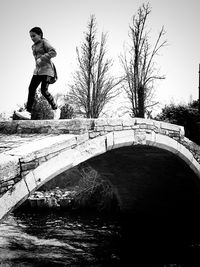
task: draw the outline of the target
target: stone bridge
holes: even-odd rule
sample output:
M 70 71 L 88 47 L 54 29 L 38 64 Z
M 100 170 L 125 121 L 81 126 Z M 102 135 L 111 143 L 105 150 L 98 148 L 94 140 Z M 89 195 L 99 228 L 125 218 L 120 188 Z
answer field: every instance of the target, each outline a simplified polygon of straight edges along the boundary
M 197 184 L 200 177 L 200 148 L 195 144 L 184 136 L 184 127 L 159 121 L 137 118 L 122 120 L 124 119 L 98 119 L 84 119 L 62 120 L 56 121 L 52 120 L 30 121 L 0 121 L 0 220 L 20 205 L 36 190 L 48 181 L 67 170 L 79 164 L 89 160 L 94 167 L 105 167 L 105 160 L 102 164 L 102 156 L 117 151 L 117 154 L 112 154 L 111 158 L 118 157 L 125 151 L 134 156 L 126 167 L 140 165 L 141 169 L 148 173 L 159 168 L 159 158 L 163 157 L 166 163 L 171 158 L 175 165 L 181 163 L 179 170 L 188 171 L 187 179 L 194 177 Z M 127 203 L 133 200 L 135 192 L 131 191 L 136 186 L 132 184 L 132 176 L 128 183 L 125 178 L 121 179 L 114 178 L 110 180 L 115 186 L 119 200 L 122 209 L 129 207 Z M 112 162 L 107 158 L 106 160 L 113 169 L 118 166 L 120 168 L 117 162 Z M 159 175 L 168 171 L 168 167 L 165 167 Z M 150 166 L 146 167 L 147 161 L 150 165 L 155 163 L 157 167 Z M 136 170 L 136 175 L 141 178 L 141 173 Z M 156 154 L 155 162 L 151 161 Z M 148 184 L 151 178 L 148 178 L 148 182 L 141 181 Z M 144 151 L 143 152 L 138 159 L 140 151 Z M 152 178 L 155 174 L 148 176 Z

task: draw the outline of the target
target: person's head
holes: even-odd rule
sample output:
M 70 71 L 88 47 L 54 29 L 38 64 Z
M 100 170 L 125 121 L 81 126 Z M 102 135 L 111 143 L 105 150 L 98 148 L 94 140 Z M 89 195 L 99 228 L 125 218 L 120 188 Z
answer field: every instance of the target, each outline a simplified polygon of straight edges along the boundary
M 33 28 L 29 31 L 30 35 L 31 38 L 34 43 L 36 43 L 42 39 L 43 39 L 43 33 L 41 29 L 42 28 L 36 27 Z

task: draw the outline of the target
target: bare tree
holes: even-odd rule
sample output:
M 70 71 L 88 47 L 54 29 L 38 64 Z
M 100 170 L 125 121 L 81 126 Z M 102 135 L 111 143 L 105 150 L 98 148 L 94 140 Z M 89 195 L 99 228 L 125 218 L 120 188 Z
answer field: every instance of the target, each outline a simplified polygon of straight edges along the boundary
M 79 113 L 89 118 L 97 118 L 100 114 L 105 106 L 112 98 L 116 96 L 118 90 L 114 90 L 120 81 L 116 81 L 111 75 L 110 77 L 109 71 L 112 65 L 112 61 L 105 58 L 106 54 L 106 45 L 107 35 L 104 33 L 101 34 L 101 39 L 99 44 L 96 40 L 96 20 L 94 15 L 92 15 L 89 22 L 87 27 L 87 31 L 85 34 L 85 38 L 80 50 L 78 48 L 76 49 L 78 61 L 78 70 L 74 74 L 73 78 L 73 83 L 70 87 L 70 91 L 69 96 L 72 101 L 76 111 L 79 110 Z
M 131 44 L 129 50 L 129 56 L 127 56 L 127 50 L 125 51 L 123 56 L 121 56 L 121 60 L 123 68 L 124 68 L 125 76 L 123 87 L 126 93 L 131 104 L 131 116 L 144 117 L 145 113 L 149 113 L 149 108 L 151 108 L 158 103 L 153 101 L 154 94 L 153 93 L 154 85 L 154 81 L 158 79 L 164 79 L 165 77 L 158 74 L 155 64 L 154 58 L 158 55 L 158 51 L 167 44 L 167 41 L 162 39 L 165 34 L 164 26 L 160 31 L 156 40 L 155 44 L 151 48 L 149 37 L 149 32 L 146 31 L 146 25 L 148 16 L 151 12 L 151 8 L 149 3 L 142 5 L 138 10 L 137 14 L 133 16 L 132 23 L 130 27 L 129 38 L 130 36 Z

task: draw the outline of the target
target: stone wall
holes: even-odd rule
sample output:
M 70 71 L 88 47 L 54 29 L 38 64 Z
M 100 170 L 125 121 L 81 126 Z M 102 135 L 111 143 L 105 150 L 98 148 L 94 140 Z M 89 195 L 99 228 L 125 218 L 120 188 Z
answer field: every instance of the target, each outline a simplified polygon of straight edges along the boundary
M 125 120 L 117 118 L 118 119 L 111 119 L 101 118 L 99 119 L 87 119 L 53 120 L 42 120 L 38 121 L 30 120 L 31 121 L 26 120 L 20 121 L 21 120 L 11 121 L 0 121 L 0 133 L 3 134 L 67 134 L 82 134 L 89 131 L 90 133 L 90 137 L 92 138 L 96 136 L 104 134 L 107 132 L 113 131 L 130 130 L 128 129 L 140 130 L 144 129 L 167 135 L 173 138 L 180 138 L 184 136 L 184 127 L 176 125 L 158 121 L 138 118 L 128 119 Z
M 98 119 L 92 120 L 92 122 L 90 128 L 90 138 L 93 138 L 100 135 L 104 135 L 106 133 L 116 131 L 134 130 L 136 132 L 143 132 L 148 133 L 153 131 L 153 132 L 161 134 L 166 135 L 177 140 L 184 138 L 184 128 L 181 126 L 176 125 L 158 121 L 145 119 L 138 118 L 134 118 L 132 119 L 123 120 L 121 119 Z

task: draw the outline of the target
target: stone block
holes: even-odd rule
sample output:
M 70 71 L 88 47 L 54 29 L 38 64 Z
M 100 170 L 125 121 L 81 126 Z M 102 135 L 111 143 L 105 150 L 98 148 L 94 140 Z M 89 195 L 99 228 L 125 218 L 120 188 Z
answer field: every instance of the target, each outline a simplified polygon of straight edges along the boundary
M 131 119 L 126 119 L 122 121 L 123 128 L 124 127 L 130 127 L 135 125 L 136 121 L 136 119 L 134 118 L 129 118 Z
M 96 126 L 95 127 L 95 131 L 100 132 L 100 131 L 104 131 L 104 125 L 98 126 L 100 125 Z
M 110 125 L 106 125 L 108 126 L 104 126 L 104 128 L 105 132 L 109 132 L 113 131 L 114 127 Z
M 78 165 L 78 164 L 87 160 L 93 157 L 97 156 L 106 152 L 106 137 L 104 136 L 100 136 L 94 139 L 90 139 L 87 143 L 82 144 L 74 149 L 75 154 L 74 163 L 73 161 L 74 166 Z
M 154 146 L 156 139 L 156 133 L 153 131 L 146 134 L 146 145 L 153 146 Z
M 123 126 L 123 130 L 131 130 L 132 128 L 132 126 Z
M 147 125 L 154 125 L 154 121 L 149 119 L 139 118 L 135 118 L 135 124 L 138 125 L 144 124 Z
M 165 122 L 160 122 L 160 127 L 161 129 L 165 129 L 171 131 L 179 132 L 179 134 L 181 130 L 182 131 L 184 130 L 182 128 L 184 127 L 177 125 Z
M 146 132 L 144 131 L 135 131 L 134 134 L 134 143 L 144 145 L 146 144 Z
M 0 156 L 0 181 L 4 181 L 9 180 L 16 177 L 17 176 L 21 175 L 20 174 L 19 158 L 15 156 L 13 156 L 3 153 L 1 153 Z
M 38 165 L 38 161 L 33 161 L 29 162 L 23 163 L 21 165 L 21 170 L 23 171 L 32 170 L 30 169 L 35 169 Z
M 1 196 L 0 201 L 0 220 L 1 220 L 10 212 L 16 207 L 24 200 L 28 197 L 29 193 L 28 189 L 24 180 L 22 179 L 13 187 Z
M 156 134 L 155 142 L 154 145 L 160 148 L 165 149 L 172 152 L 172 153 L 176 154 L 178 153 L 177 146 L 178 148 L 178 143 L 177 141 L 173 139 L 168 136 L 167 136 L 160 134 Z
M 0 195 L 3 195 L 7 190 L 8 192 L 8 186 L 3 186 L 5 187 L 1 187 L 0 190 Z
M 133 144 L 135 140 L 135 131 L 133 130 L 125 130 L 127 131 L 123 130 L 125 131 L 120 131 L 114 132 L 114 143 L 113 148 L 116 148 L 125 146 L 129 146 L 133 145 Z
M 139 125 L 135 125 L 131 126 L 131 129 L 135 130 L 139 129 Z
M 18 124 L 19 124 L 18 121 L 0 121 L 0 132 L 4 134 L 13 134 L 17 132 Z
M 147 129 L 147 124 L 140 124 L 139 127 L 141 129 Z
M 30 192 L 34 191 L 38 184 L 37 183 L 36 179 L 35 179 L 33 171 L 30 171 L 27 175 L 22 178 L 25 180 L 27 187 L 29 191 Z
M 106 147 L 107 151 L 110 150 L 112 150 L 114 146 L 114 134 L 112 131 L 110 134 L 109 132 L 106 136 Z
M 148 125 L 150 124 L 146 125 L 146 128 L 149 130 L 155 131 L 157 128 L 154 124 L 152 125 Z
M 107 120 L 104 118 L 100 118 L 98 119 L 94 119 L 93 123 L 94 121 L 94 128 L 97 127 L 101 127 L 107 125 L 108 125 Z
M 69 150 L 61 152 L 61 153 L 45 162 L 32 171 L 33 176 L 35 179 L 38 188 L 40 186 L 54 177 L 67 170 L 68 169 L 73 167 L 73 163 L 75 159 L 74 154 L 74 149 L 69 149 Z
M 89 138 L 91 139 L 95 138 L 101 134 L 98 132 L 91 132 L 93 131 L 89 132 Z
M 123 126 L 121 125 L 116 126 L 112 127 L 115 128 L 112 130 L 117 131 L 122 131 L 123 130 Z
M 180 132 L 173 131 L 169 131 L 168 133 L 168 137 L 169 136 L 172 138 L 177 138 L 177 140 L 180 136 Z
M 7 187 L 11 185 L 14 185 L 15 183 L 14 179 L 13 179 L 6 181 L 0 184 L 1 189 L 3 187 Z
M 158 134 L 167 135 L 168 135 L 168 130 L 160 128 L 158 132 L 160 133 Z

